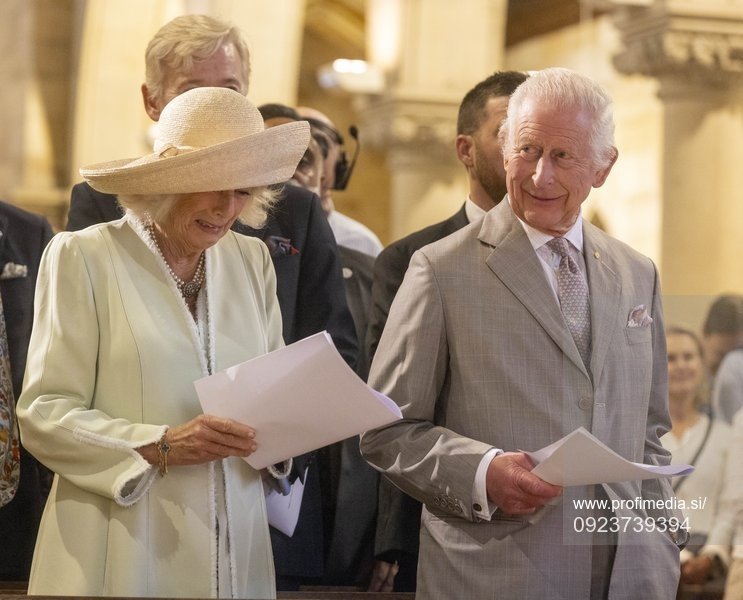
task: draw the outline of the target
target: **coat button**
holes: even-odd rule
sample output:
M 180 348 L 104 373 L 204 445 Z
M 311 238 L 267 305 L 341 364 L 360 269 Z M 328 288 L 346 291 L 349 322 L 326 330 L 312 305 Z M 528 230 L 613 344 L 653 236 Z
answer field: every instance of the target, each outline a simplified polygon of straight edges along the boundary
M 582 396 L 579 400 L 578 405 L 580 409 L 585 410 L 589 410 L 592 408 L 593 404 L 592 398 L 588 396 Z
M 478 503 L 474 503 L 473 506 L 473 510 L 476 512 L 481 512 L 482 510 L 482 506 Z

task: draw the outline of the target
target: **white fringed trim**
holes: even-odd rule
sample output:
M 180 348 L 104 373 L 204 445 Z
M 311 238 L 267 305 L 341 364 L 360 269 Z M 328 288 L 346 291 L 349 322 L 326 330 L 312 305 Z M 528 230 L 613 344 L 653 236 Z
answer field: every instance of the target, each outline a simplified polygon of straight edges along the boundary
M 211 597 L 217 597 L 218 591 L 218 544 L 216 528 L 217 522 L 215 492 L 215 476 L 214 461 L 208 463 L 209 506 L 210 520 L 211 546 L 210 550 L 211 566 Z
M 158 472 L 155 466 L 146 461 L 136 449 L 149 444 L 158 442 L 169 428 L 164 425 L 157 428 L 158 434 L 149 440 L 139 441 L 126 441 L 102 435 L 77 427 L 72 432 L 73 437 L 80 442 L 90 445 L 124 452 L 131 457 L 140 468 L 140 472 L 118 486 L 114 491 L 114 501 L 119 505 L 125 507 L 131 506 L 143 497 L 155 479 Z M 123 492 L 131 482 L 139 478 L 139 480 L 132 491 L 124 495 Z
M 233 597 L 237 590 L 237 583 L 236 572 L 237 570 L 235 554 L 235 547 L 233 543 L 232 529 L 231 524 L 233 523 L 232 518 L 232 510 L 228 492 L 229 484 L 228 479 L 231 473 L 229 466 L 228 459 L 221 459 L 223 475 L 225 505 L 228 528 L 227 532 L 228 538 L 229 555 L 231 572 L 230 574 Z
M 153 242 L 146 228 L 146 224 L 132 216 L 127 218 L 134 230 L 152 252 L 162 269 L 169 286 L 181 301 L 180 303 L 194 347 L 197 351 L 203 376 L 208 376 L 214 372 L 216 361 L 215 334 L 214 321 L 211 315 L 210 291 L 212 287 L 212 255 L 211 248 L 207 249 L 205 254 L 206 276 L 205 282 L 197 301 L 197 317 L 202 326 L 205 320 L 207 325 L 207 345 L 205 349 L 199 328 L 199 324 L 195 321 L 170 274 L 164 259 Z M 210 527 L 211 537 L 211 596 L 216 597 L 218 590 L 218 543 L 216 529 L 217 523 L 215 489 L 215 477 L 214 462 L 208 463 Z M 233 581 L 234 579 L 234 563 L 233 566 Z M 234 560 L 231 550 L 231 560 Z

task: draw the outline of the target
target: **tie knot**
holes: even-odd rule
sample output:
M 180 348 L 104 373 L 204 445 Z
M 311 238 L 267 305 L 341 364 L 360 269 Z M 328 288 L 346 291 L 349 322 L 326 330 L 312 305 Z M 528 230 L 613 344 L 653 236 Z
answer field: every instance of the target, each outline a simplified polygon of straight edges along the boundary
M 569 242 L 565 238 L 561 237 L 557 237 L 547 242 L 547 246 L 556 254 L 562 258 L 569 257 Z

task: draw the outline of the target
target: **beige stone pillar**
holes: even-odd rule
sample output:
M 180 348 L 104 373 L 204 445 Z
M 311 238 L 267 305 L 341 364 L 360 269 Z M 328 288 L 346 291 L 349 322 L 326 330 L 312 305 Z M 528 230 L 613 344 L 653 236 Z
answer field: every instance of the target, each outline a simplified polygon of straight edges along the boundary
M 9 0 L 0 5 L 0 80 L 4 81 L 0 94 L 0 129 L 3 133 L 3 143 L 0 147 L 0 198 L 8 201 L 10 191 L 20 183 L 22 178 L 24 143 L 23 121 L 25 113 L 25 99 L 32 62 L 32 49 L 30 38 L 33 6 L 26 0 Z
M 69 113 L 71 92 L 70 79 L 74 66 L 74 41 L 79 5 L 73 0 L 32 0 L 22 1 L 12 0 L 4 3 L 0 9 L 3 47 L 0 69 L 4 83 L 2 93 L 4 143 L 1 164 L 8 171 L 0 175 L 4 198 L 25 209 L 45 214 L 55 226 L 60 227 L 66 211 L 65 199 L 70 149 Z
M 640 73 L 658 78 L 663 114 L 661 155 L 662 235 L 660 268 L 665 294 L 669 296 L 705 297 L 731 291 L 743 293 L 743 204 L 741 196 L 740 174 L 743 163 L 743 0 L 708 0 L 701 2 L 686 0 L 656 0 L 651 6 L 620 8 L 616 21 L 626 47 L 615 59 L 616 68 L 626 73 Z
M 386 152 L 391 185 L 390 240 L 452 215 L 465 199 L 467 192 L 466 177 L 462 166 L 457 161 L 454 148 L 457 110 L 462 97 L 472 86 L 502 66 L 507 4 L 505 0 L 470 0 L 466 2 L 452 2 L 448 0 L 370 0 L 367 4 L 369 60 L 384 71 L 387 84 L 383 92 L 357 99 L 366 141 Z
M 298 88 L 304 18 L 305 0 L 190 0 L 189 5 L 190 12 L 202 12 L 226 19 L 235 24 L 244 32 L 251 54 L 252 71 L 248 97 L 258 105 L 267 102 L 279 102 L 292 106 L 296 105 Z

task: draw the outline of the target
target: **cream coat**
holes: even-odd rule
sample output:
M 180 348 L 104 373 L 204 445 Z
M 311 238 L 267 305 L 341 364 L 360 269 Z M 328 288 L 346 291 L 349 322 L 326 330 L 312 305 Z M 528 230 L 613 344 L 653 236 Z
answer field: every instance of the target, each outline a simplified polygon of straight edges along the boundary
M 168 425 L 184 423 L 202 412 L 192 382 L 208 372 L 197 329 L 160 257 L 151 250 L 136 223 L 125 219 L 75 232 L 58 234 L 48 246 L 40 269 L 35 319 L 24 386 L 18 412 L 24 445 L 57 475 L 42 519 L 30 579 L 30 594 L 88 596 L 212 596 L 216 595 L 215 464 L 172 468 L 163 479 L 133 448 L 159 440 Z M 260 241 L 230 232 L 206 253 L 210 346 L 213 365 L 216 371 L 282 346 L 280 316 L 275 294 L 275 275 L 267 249 Z M 275 597 L 273 564 L 260 475 L 239 458 L 223 460 L 228 531 L 232 562 L 232 587 L 237 596 L 255 598 Z

